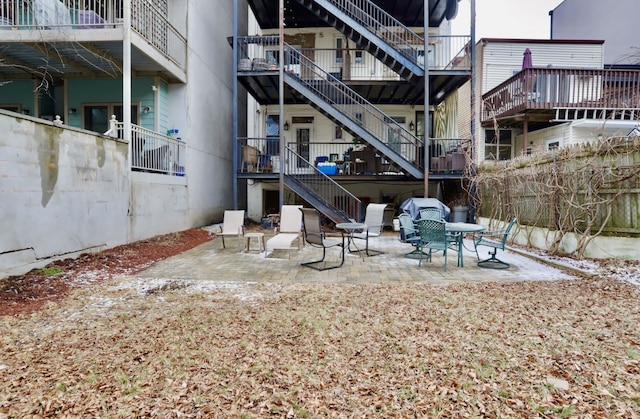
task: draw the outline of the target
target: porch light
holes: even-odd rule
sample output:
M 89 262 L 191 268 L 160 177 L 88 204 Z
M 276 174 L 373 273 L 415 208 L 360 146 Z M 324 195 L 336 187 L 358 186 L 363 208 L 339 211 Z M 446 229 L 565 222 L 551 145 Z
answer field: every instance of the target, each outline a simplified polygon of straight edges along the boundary
M 77 111 L 77 109 L 75 108 L 70 108 L 69 110 L 69 114 L 71 115 L 75 115 Z
M 143 112 L 146 114 L 150 112 L 151 108 L 149 106 L 145 106 L 143 109 Z
M 409 124 L 409 130 L 412 131 L 414 130 L 415 126 L 412 120 Z
M 289 126 L 288 121 L 285 121 L 284 126 L 283 124 L 283 128 L 286 132 L 287 131 L 289 130 Z

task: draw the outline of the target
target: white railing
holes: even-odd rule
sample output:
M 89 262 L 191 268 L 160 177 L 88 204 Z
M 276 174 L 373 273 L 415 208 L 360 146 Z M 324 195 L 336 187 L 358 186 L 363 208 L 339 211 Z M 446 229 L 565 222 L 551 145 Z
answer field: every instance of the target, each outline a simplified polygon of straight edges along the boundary
M 122 0 L 34 0 L 30 1 L 10 0 L 0 0 L 0 29 L 41 30 L 72 30 L 105 29 L 122 27 L 123 21 Z M 159 2 L 147 0 L 131 0 L 132 29 L 163 54 L 166 58 L 180 67 L 184 69 L 186 61 L 186 39 L 170 22 L 166 2 Z
M 131 166 L 132 170 L 157 173 L 166 175 L 181 176 L 185 176 L 186 148 L 186 144 L 181 140 L 172 136 L 164 135 L 131 123 Z M 113 115 L 110 124 L 110 129 L 103 134 L 114 137 L 124 138 L 124 123 L 117 121 Z

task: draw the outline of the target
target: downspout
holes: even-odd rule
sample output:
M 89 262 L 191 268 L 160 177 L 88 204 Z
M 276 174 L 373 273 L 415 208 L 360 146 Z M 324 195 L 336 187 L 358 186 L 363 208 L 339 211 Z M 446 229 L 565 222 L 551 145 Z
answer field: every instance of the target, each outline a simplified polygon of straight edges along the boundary
M 123 85 L 122 89 L 123 99 L 123 117 L 124 139 L 128 145 L 129 180 L 130 178 L 129 191 L 129 216 L 133 216 L 133 193 L 131 172 L 132 162 L 132 154 L 131 111 L 131 28 L 132 4 L 131 0 L 123 0 L 123 70 L 122 68 L 123 77 L 122 81 Z M 131 228 L 127 229 L 127 242 L 131 241 Z
M 237 72 L 238 68 L 239 50 L 238 46 L 239 32 L 239 25 L 238 21 L 239 17 L 239 8 L 238 4 L 239 0 L 235 0 L 234 3 L 233 46 L 233 57 L 232 72 L 233 76 L 232 87 L 232 95 L 233 93 L 232 104 L 233 111 L 232 118 L 232 134 L 233 142 L 232 146 L 233 154 L 232 164 L 233 176 L 232 189 L 233 187 L 233 208 L 237 210 L 239 206 L 238 173 L 238 160 L 239 156 L 238 147 L 238 76 Z
M 470 89 L 471 93 L 470 101 L 471 111 L 470 125 L 471 141 L 471 154 L 469 171 L 470 183 L 470 207 L 469 220 L 474 223 L 476 219 L 477 188 L 476 177 L 476 159 L 477 153 L 476 148 L 477 144 L 476 131 L 476 45 L 475 33 L 476 25 L 476 0 L 470 0 L 470 54 L 471 76 L 471 85 Z

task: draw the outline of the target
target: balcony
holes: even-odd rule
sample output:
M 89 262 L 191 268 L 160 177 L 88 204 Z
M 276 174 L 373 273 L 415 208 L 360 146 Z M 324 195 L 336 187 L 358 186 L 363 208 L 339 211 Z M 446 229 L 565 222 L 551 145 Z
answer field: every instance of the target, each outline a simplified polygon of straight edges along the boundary
M 482 96 L 482 125 L 491 125 L 496 121 L 506 124 L 523 119 L 525 115 L 530 121 L 547 122 L 554 121 L 558 122 L 588 117 L 598 119 L 629 119 L 637 118 L 640 107 L 640 71 L 625 70 L 572 69 L 552 68 L 529 68 L 518 73 Z
M 123 50 L 122 46 L 124 17 L 121 0 L 36 0 L 30 1 L 0 0 L 0 44 L 5 65 L 1 71 L 18 73 L 27 69 L 39 68 L 46 61 L 51 74 L 87 75 L 92 74 L 112 74 L 122 72 Z M 171 21 L 172 14 L 175 21 L 179 12 L 166 2 L 152 2 L 141 0 L 131 0 L 131 18 L 132 68 L 137 71 L 161 73 L 169 80 L 184 81 L 186 77 L 186 39 Z M 35 43 L 47 43 L 47 49 L 32 48 Z M 46 50 L 55 51 L 49 54 Z
M 164 135 L 137 125 L 131 123 L 131 169 L 134 171 L 160 174 L 170 176 L 185 176 L 186 172 L 185 168 L 186 164 L 186 143 L 179 138 L 169 135 Z M 110 129 L 104 135 L 120 138 L 124 138 L 124 123 L 117 121 L 114 116 L 110 121 Z
M 333 75 L 366 99 L 377 104 L 424 104 L 424 90 L 408 83 L 368 52 L 357 49 L 332 49 L 302 48 L 297 50 L 319 68 Z M 278 104 L 278 36 L 249 36 L 238 38 L 238 74 L 243 85 L 261 104 Z M 428 58 L 432 98 L 431 103 L 436 104 L 447 94 L 442 94 L 460 86 L 469 79 L 470 63 L 466 51 L 470 36 L 430 36 Z M 285 91 L 285 103 L 299 103 L 295 94 Z M 293 63 L 285 65 L 285 71 L 300 74 L 299 66 Z M 424 54 L 419 59 L 424 60 Z
M 281 162 L 278 137 L 271 138 L 238 138 L 238 175 L 242 178 L 272 178 L 282 170 L 288 175 L 305 175 L 314 173 L 317 169 L 330 176 L 338 176 L 345 179 L 354 178 L 362 179 L 367 177 L 374 179 L 383 176 L 398 178 L 407 176 L 401 169 L 377 150 L 362 144 L 355 144 L 351 142 L 328 142 L 288 143 L 286 147 L 295 151 L 298 158 Z M 429 173 L 436 178 L 462 178 L 467 165 L 471 144 L 471 140 L 453 139 L 430 139 L 430 162 Z M 412 148 L 414 161 L 419 167 L 423 167 L 423 147 L 416 148 L 414 144 L 405 144 L 397 143 L 397 147 Z

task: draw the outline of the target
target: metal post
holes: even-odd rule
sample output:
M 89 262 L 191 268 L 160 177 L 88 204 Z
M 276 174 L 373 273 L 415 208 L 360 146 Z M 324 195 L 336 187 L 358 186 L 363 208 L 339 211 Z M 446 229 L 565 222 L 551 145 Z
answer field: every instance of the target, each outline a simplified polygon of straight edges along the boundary
M 470 183 L 470 211 L 469 218 L 471 222 L 475 222 L 476 218 L 477 188 L 476 177 L 476 164 L 475 160 L 477 155 L 476 120 L 476 46 L 475 34 L 476 18 L 476 0 L 470 0 L 470 47 L 471 83 L 471 95 L 470 100 L 471 112 L 470 125 L 471 139 L 471 153 L 469 173 Z
M 426 199 L 429 195 L 429 165 L 430 161 L 429 157 L 430 143 L 429 135 L 430 131 L 430 120 L 429 115 L 430 97 L 429 70 L 428 43 L 429 41 L 429 2 L 425 0 L 424 5 L 424 73 L 424 113 L 425 123 L 423 159 L 424 171 L 424 196 Z
M 279 186 L 279 207 L 281 208 L 284 203 L 284 170 L 285 148 L 284 125 L 284 0 L 279 0 L 279 87 L 279 131 L 280 161 Z
M 234 1 L 234 16 L 233 31 L 234 35 L 233 48 L 233 78 L 232 87 L 233 93 L 232 104 L 233 110 L 232 133 L 233 143 L 232 147 L 233 153 L 232 165 L 233 169 L 233 180 L 232 184 L 233 192 L 233 208 L 237 210 L 239 206 L 238 173 L 238 159 L 239 155 L 238 150 L 238 79 L 238 70 L 239 48 L 238 44 L 239 32 L 239 11 L 238 0 Z

